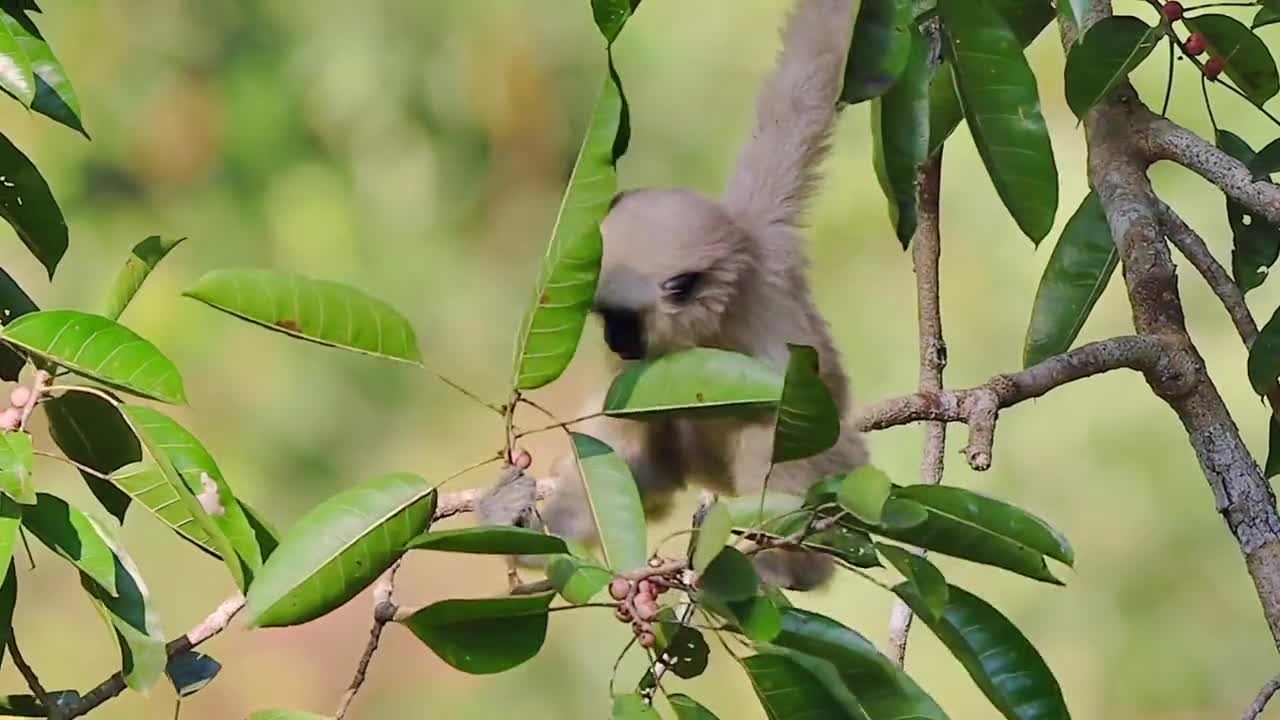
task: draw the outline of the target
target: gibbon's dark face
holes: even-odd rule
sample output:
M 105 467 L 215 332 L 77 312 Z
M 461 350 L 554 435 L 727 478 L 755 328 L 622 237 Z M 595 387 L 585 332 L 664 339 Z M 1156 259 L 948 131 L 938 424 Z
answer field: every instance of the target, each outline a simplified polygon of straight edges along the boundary
M 636 190 L 620 194 L 602 224 L 604 254 L 594 308 L 604 324 L 604 339 L 611 350 L 625 361 L 653 357 L 678 349 L 718 345 L 724 315 L 738 293 L 739 281 L 751 262 L 746 238 L 716 203 L 684 190 Z

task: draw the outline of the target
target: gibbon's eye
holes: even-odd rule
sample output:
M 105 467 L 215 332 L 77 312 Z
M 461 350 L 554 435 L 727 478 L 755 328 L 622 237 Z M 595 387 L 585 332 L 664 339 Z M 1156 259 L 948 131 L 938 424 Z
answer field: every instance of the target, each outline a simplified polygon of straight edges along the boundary
M 692 296 L 702 277 L 701 273 L 691 272 L 677 275 L 663 282 L 662 289 L 672 301 L 680 303 L 687 302 Z

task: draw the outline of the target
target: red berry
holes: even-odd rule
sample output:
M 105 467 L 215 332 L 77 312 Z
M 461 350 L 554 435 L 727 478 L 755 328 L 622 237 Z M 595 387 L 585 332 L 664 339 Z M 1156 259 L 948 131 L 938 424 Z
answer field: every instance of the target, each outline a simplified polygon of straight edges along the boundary
M 621 601 L 626 598 L 631 586 L 629 582 L 622 578 L 617 578 L 612 581 L 609 586 L 610 596 L 615 600 Z
M 25 386 L 20 385 L 13 388 L 9 397 L 10 405 L 14 407 L 20 408 L 24 407 L 29 401 L 31 397 L 31 389 Z
M 1202 33 L 1196 32 L 1190 35 L 1184 44 L 1184 51 L 1191 56 L 1199 56 L 1205 51 L 1207 44 L 1205 36 Z
M 1203 72 L 1204 76 L 1211 80 L 1216 79 L 1225 69 L 1226 63 L 1225 59 L 1219 56 L 1214 56 L 1207 61 L 1203 68 Z
M 1183 17 L 1183 13 L 1184 9 L 1181 3 L 1176 0 L 1171 0 L 1163 5 L 1162 9 L 1162 13 L 1167 20 L 1171 22 L 1179 20 Z

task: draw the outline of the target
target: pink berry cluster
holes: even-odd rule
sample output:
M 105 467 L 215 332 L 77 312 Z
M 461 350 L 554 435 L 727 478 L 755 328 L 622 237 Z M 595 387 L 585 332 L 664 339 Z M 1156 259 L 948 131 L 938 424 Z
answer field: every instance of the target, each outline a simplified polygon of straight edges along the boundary
M 656 640 L 653 623 L 659 612 L 658 597 L 668 590 L 667 583 L 656 577 L 634 581 L 620 577 L 614 579 L 609 586 L 610 595 L 616 602 L 615 615 L 619 622 L 630 624 L 639 644 L 646 649 L 654 648 Z
M 1182 44 L 1182 49 L 1189 57 L 1197 57 L 1203 54 L 1207 48 L 1207 39 L 1201 32 L 1193 32 Z M 1220 76 L 1226 67 L 1226 59 L 1220 56 L 1212 56 L 1202 65 L 1202 72 L 1208 79 L 1213 80 Z M 1162 6 L 1161 11 L 1164 17 L 1171 23 L 1181 21 L 1184 16 L 1184 6 L 1176 0 L 1170 0 Z
M 15 431 L 21 428 L 23 409 L 31 399 L 31 389 L 25 386 L 20 385 L 13 388 L 9 396 L 9 406 L 0 411 L 0 431 Z

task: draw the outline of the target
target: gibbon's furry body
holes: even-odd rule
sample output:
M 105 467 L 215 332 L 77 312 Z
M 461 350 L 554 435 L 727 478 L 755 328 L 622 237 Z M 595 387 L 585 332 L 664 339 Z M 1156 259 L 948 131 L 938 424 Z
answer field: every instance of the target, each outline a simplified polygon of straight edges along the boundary
M 789 359 L 788 342 L 814 346 L 819 354 L 820 373 L 845 418 L 851 405 L 850 387 L 827 324 L 813 303 L 807 277 L 807 259 L 797 230 L 833 128 L 853 23 L 852 0 L 798 0 L 782 35 L 782 51 L 759 96 L 756 123 L 721 202 L 682 189 L 641 189 L 621 192 L 602 224 L 604 252 L 595 308 L 604 321 L 606 343 L 624 362 L 697 346 L 719 348 L 749 354 L 784 370 Z M 669 508 L 672 494 L 693 479 L 732 496 L 756 493 L 762 488 L 772 452 L 773 417 L 756 420 L 675 418 L 653 421 L 595 418 L 576 428 L 607 443 L 626 459 L 637 481 L 648 513 L 659 514 Z M 856 468 L 867 460 L 862 438 L 846 421 L 837 445 L 818 456 L 776 465 L 769 479 L 769 490 L 801 494 L 824 477 Z M 594 529 L 573 454 L 559 458 L 553 471 L 566 481 L 546 505 L 542 516 L 553 532 L 582 540 L 594 536 Z M 789 588 L 802 589 L 820 585 L 832 572 L 828 559 L 816 554 L 773 550 L 755 556 L 764 579 Z M 602 396 L 596 396 L 587 412 L 599 410 Z

